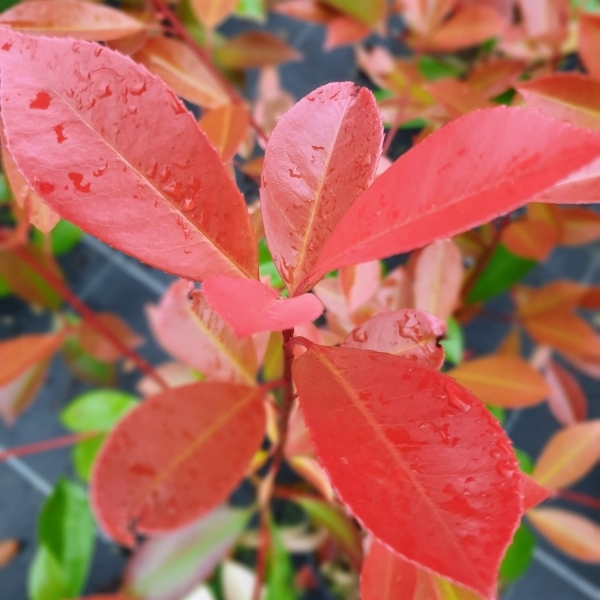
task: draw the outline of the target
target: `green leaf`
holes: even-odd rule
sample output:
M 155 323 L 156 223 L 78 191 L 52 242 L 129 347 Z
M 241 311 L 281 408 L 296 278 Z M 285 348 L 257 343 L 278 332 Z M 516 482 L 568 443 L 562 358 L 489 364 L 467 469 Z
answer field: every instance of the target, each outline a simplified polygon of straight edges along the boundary
M 454 365 L 458 365 L 462 362 L 462 358 L 464 350 L 464 337 L 462 329 L 459 323 L 454 317 L 450 317 L 447 322 L 447 335 L 445 339 L 440 342 L 445 352 L 445 360 Z
M 488 300 L 508 290 L 525 276 L 537 265 L 536 261 L 517 256 L 511 252 L 503 245 L 499 244 L 490 259 L 486 267 L 473 287 L 466 300 L 469 304 Z
M 62 220 L 50 231 L 50 240 L 53 254 L 59 256 L 67 253 L 73 249 L 79 242 L 83 235 L 83 231 L 66 220 Z M 32 236 L 32 240 L 35 245 L 41 248 L 44 243 L 44 234 L 35 228 L 33 228 Z
M 61 478 L 42 507 L 38 520 L 38 543 L 40 547 L 45 547 L 52 555 L 60 567 L 70 597 L 77 597 L 83 589 L 92 559 L 95 537 L 95 524 L 90 510 L 86 493 L 83 488 L 65 478 Z
M 9 203 L 11 199 L 11 193 L 4 174 L 0 173 L 0 205 Z
M 262 239 L 259 245 L 259 272 L 261 277 L 270 276 L 271 278 L 271 286 L 276 287 L 284 287 L 284 283 L 274 263 L 265 239 Z
M 275 524 L 270 520 L 269 524 L 270 532 L 269 565 L 267 580 L 267 592 L 264 600 L 296 600 L 298 596 L 294 584 L 294 571 L 289 554 L 287 553 Z
M 506 417 L 506 412 L 504 408 L 496 406 L 486 405 L 487 408 L 498 421 L 502 425 L 504 424 Z
M 72 453 L 72 459 L 76 473 L 84 482 L 89 482 L 91 478 L 92 469 L 97 455 L 106 437 L 105 435 L 96 437 L 78 442 L 73 448 Z
M 500 94 L 491 99 L 494 103 L 498 104 L 502 104 L 510 106 L 511 105 L 516 94 L 516 90 L 511 88 Z
M 322 2 L 346 14 L 367 25 L 373 26 L 377 25 L 384 16 L 387 4 L 386 0 L 322 0 Z
M 12 293 L 5 279 L 0 276 L 0 298 L 8 296 Z
M 34 558 L 30 566 L 28 576 L 28 593 L 30 600 L 62 600 L 69 595 L 69 590 L 60 564 L 49 549 L 42 545 L 37 548 Z
M 263 0 L 239 0 L 235 10 L 236 17 L 237 16 L 262 23 L 266 22 L 266 12 Z
M 138 404 L 138 397 L 115 389 L 97 389 L 80 395 L 73 400 L 61 413 L 60 420 L 67 429 L 78 432 L 94 431 L 109 432 L 126 413 Z
M 527 569 L 532 560 L 536 544 L 536 539 L 532 533 L 526 525 L 521 524 L 515 533 L 512 544 L 508 548 L 500 568 L 500 577 L 506 581 L 513 581 L 522 576 Z
M 465 70 L 465 66 L 455 60 L 451 60 L 450 58 L 444 60 L 426 55 L 420 58 L 418 62 L 418 68 L 421 74 L 429 81 L 434 81 L 441 78 L 448 77 L 457 77 L 463 74 Z
M 534 470 L 534 463 L 532 459 L 525 451 L 515 448 L 515 454 L 520 466 L 521 471 L 529 475 L 532 475 Z

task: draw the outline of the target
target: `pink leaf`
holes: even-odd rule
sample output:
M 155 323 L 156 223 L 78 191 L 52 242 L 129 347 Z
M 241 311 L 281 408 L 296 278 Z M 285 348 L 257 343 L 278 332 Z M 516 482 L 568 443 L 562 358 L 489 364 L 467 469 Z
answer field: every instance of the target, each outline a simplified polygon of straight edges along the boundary
M 498 107 L 469 114 L 454 121 L 431 135 L 400 158 L 362 194 L 344 216 L 327 242 L 308 280 L 343 265 L 354 264 L 407 251 L 466 230 L 519 207 L 591 161 L 600 154 L 600 136 L 556 121 L 539 113 L 517 108 Z
M 495 598 L 498 566 L 521 518 L 521 480 L 513 450 L 502 428 L 481 402 L 450 378 L 417 363 L 383 353 L 345 348 L 331 348 L 313 345 L 294 365 L 293 376 L 299 392 L 300 404 L 318 456 L 340 497 L 368 530 L 405 559 L 478 592 L 488 599 Z
M 161 81 L 123 55 L 89 42 L 28 37 L 3 29 L 0 34 L 2 110 L 9 150 L 28 183 L 54 211 L 98 238 L 158 268 L 196 280 L 219 273 L 251 277 L 257 275 L 257 251 L 251 223 L 243 198 L 211 144 L 197 126 L 192 116 Z
M 99 523 L 108 534 L 121 544 L 133 546 L 135 532 L 150 534 L 166 533 L 197 519 L 225 500 L 242 478 L 261 442 L 264 430 L 265 416 L 262 401 L 263 393 L 260 389 L 219 382 L 206 383 L 201 382 L 167 391 L 147 399 L 123 418 L 107 438 L 95 463 L 91 487 L 91 502 Z
M 355 311 L 372 298 L 379 288 L 381 281 L 381 263 L 377 260 L 353 266 L 344 267 L 339 270 L 339 278 L 341 285 L 342 291 L 346 299 L 347 310 L 351 313 Z
M 267 240 L 276 265 L 292 296 L 307 290 L 320 278 L 309 277 L 310 272 L 331 232 L 358 196 L 373 181 L 382 145 L 381 118 L 373 95 L 367 90 L 352 83 L 332 83 L 318 89 L 301 100 L 282 117 L 272 133 L 267 146 L 261 182 L 261 204 Z
M 277 291 L 256 280 L 242 279 L 225 276 L 218 276 L 207 279 L 202 286 L 207 301 L 216 312 L 232 326 L 237 336 L 241 337 L 264 331 L 278 331 L 288 329 L 319 317 L 323 311 L 323 305 L 314 294 L 303 294 L 294 298 L 281 298 Z
M 548 404 L 551 411 L 555 417 L 562 425 L 567 426 L 572 425 L 577 422 L 584 421 L 587 413 L 587 403 L 585 394 L 577 380 L 572 375 L 556 362 L 551 360 L 544 371 L 544 375 L 551 393 L 548 397 Z
M 446 333 L 447 329 L 445 323 L 434 316 L 423 311 L 407 309 L 397 311 L 380 313 L 353 330 L 341 345 L 344 347 L 357 348 L 389 353 L 424 364 L 434 369 L 439 369 L 444 364 L 444 349 L 439 343 Z

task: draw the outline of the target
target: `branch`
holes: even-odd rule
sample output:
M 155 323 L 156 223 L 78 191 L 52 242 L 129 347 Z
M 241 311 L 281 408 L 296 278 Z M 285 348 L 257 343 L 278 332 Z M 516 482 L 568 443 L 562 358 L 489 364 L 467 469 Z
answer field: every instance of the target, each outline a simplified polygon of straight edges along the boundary
M 93 431 L 89 432 L 71 434 L 35 443 L 21 446 L 9 449 L 0 453 L 0 461 L 4 461 L 11 458 L 29 455 L 43 452 L 75 444 L 82 441 L 100 436 L 102 433 Z

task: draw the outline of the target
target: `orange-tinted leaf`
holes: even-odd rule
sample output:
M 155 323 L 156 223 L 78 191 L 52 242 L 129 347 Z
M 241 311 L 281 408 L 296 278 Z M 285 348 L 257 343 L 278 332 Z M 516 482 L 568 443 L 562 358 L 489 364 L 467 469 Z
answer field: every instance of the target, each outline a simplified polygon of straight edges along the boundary
M 548 313 L 565 312 L 576 308 L 586 292 L 586 287 L 568 280 L 557 280 L 536 289 L 524 286 L 520 286 L 516 288 L 513 295 L 517 308 L 519 317 L 526 319 L 533 317 L 540 317 L 544 316 Z
M 292 298 L 281 298 L 278 292 L 259 281 L 247 279 L 246 280 L 224 276 L 218 276 L 207 279 L 202 286 L 206 299 L 210 305 L 233 329 L 238 337 L 266 331 L 282 331 L 318 318 L 323 313 L 323 305 L 314 294 L 305 294 Z
M 521 502 L 519 472 L 510 443 L 498 423 L 482 403 L 450 378 L 417 363 L 383 353 L 345 348 L 332 348 L 314 345 L 295 362 L 293 373 L 303 411 L 316 451 L 340 497 L 359 521 L 379 539 L 408 560 L 481 593 L 486 599 L 494 597 L 498 565 L 519 521 Z
M 146 25 L 121 11 L 101 4 L 76 0 L 33 0 L 17 4 L 0 15 L 0 25 L 7 25 L 23 33 L 104 41 L 113 40 L 129 36 L 142 31 Z
M 210 380 L 252 384 L 258 367 L 255 348 L 252 338 L 248 337 L 238 339 L 230 325 L 226 322 L 211 308 L 202 291 L 192 291 L 192 298 L 188 300 L 189 284 L 185 279 L 174 283 L 165 294 L 158 305 L 146 307 L 148 318 L 155 337 L 162 347 L 182 362 L 195 368 L 205 377 Z
M 555 417 L 562 425 L 567 426 L 572 425 L 577 422 L 584 421 L 587 413 L 587 403 L 585 394 L 576 378 L 575 378 L 559 364 L 551 360 L 544 371 L 544 375 L 550 390 L 550 394 L 548 398 L 548 404 L 551 411 Z
M 191 367 L 181 363 L 173 362 L 169 362 L 155 367 L 155 370 L 168 385 L 169 387 L 173 388 L 199 381 L 201 377 L 200 374 Z M 136 391 L 143 396 L 149 396 L 157 394 L 161 392 L 163 388 L 151 377 L 146 375 L 136 383 Z
M 560 352 L 577 355 L 583 358 L 600 359 L 600 337 L 588 323 L 574 313 L 566 311 L 558 311 L 556 312 L 548 312 L 524 319 L 523 323 L 528 333 L 536 342 L 551 346 Z
M 467 80 L 469 86 L 483 93 L 488 98 L 495 97 L 513 86 L 525 69 L 527 63 L 507 58 L 499 58 L 486 61 L 478 62 L 469 73 Z
M 423 311 L 408 309 L 389 312 L 383 312 L 373 317 L 352 331 L 342 344 L 343 347 L 357 348 L 393 354 L 409 360 L 415 361 L 435 369 L 440 369 L 444 361 L 444 350 L 440 343 L 447 331 L 445 322 L 430 314 Z
M 58 350 L 63 342 L 64 336 L 62 332 L 54 332 L 56 333 L 24 335 L 0 342 L 0 386 L 10 382 L 36 364 L 49 358 Z
M 566 245 L 575 245 L 586 244 L 600 238 L 600 215 L 586 208 L 572 207 L 561 209 L 562 229 L 560 243 Z
M 384 17 L 386 9 L 386 4 L 385 0 L 371 0 L 367 3 L 362 0 L 320 0 L 325 4 L 347 14 L 368 25 L 375 26 Z
M 521 334 L 519 328 L 514 327 L 502 340 L 496 349 L 495 353 L 499 355 L 521 356 Z
M 451 51 L 476 45 L 492 37 L 500 35 L 506 27 L 506 22 L 496 11 L 486 6 L 476 5 L 469 5 L 460 9 L 438 29 L 433 33 L 428 42 L 428 46 L 437 50 Z
M 439 240 L 429 245 L 419 253 L 414 269 L 413 291 L 415 308 L 428 312 L 443 320 L 447 319 L 454 311 L 458 302 L 464 272 L 461 253 L 458 247 L 451 239 L 446 240 Z
M 26 37 L 5 30 L 3 39 L 10 49 L 1 53 L 0 62 L 3 74 L 2 111 L 9 150 L 27 181 L 49 206 L 63 217 L 104 241 L 158 268 L 196 280 L 218 273 L 255 277 L 257 272 L 257 249 L 250 219 L 242 196 L 217 153 L 183 105 L 159 79 L 118 53 L 89 42 Z M 39 161 L 40 151 L 47 158 Z
M 330 50 L 337 47 L 358 42 L 371 33 L 371 28 L 351 17 L 341 15 L 334 18 L 328 23 L 326 36 L 324 44 L 324 50 Z
M 309 275 L 329 235 L 359 194 L 370 184 L 374 177 L 382 143 L 381 121 L 374 97 L 370 92 L 351 83 L 333 83 L 322 87 L 302 99 L 281 119 L 271 135 L 267 146 L 261 184 L 261 202 L 267 240 L 276 266 L 292 295 L 309 289 L 318 279 Z
M 247 135 L 249 128 L 249 117 L 248 112 L 245 106 L 241 104 L 229 104 L 227 105 L 205 113 L 199 123 L 200 128 L 204 131 L 209 139 L 218 151 L 223 161 L 229 161 L 236 154 L 237 150 Z
M 364 560 L 361 572 L 360 590 L 362 600 L 393 600 L 401 598 L 405 600 L 414 600 L 418 579 L 418 572 L 417 568 L 389 550 L 386 546 L 374 540 L 369 551 Z
M 222 45 L 215 49 L 215 57 L 220 64 L 226 68 L 240 70 L 251 68 L 257 68 L 274 65 L 298 59 L 302 56 L 277 36 L 263 31 L 250 31 L 228 39 Z
M 33 401 L 37 395 L 45 381 L 50 360 L 48 359 L 32 366 L 10 382 L 0 385 L 0 415 L 7 425 L 12 425 L 16 419 Z
M 587 70 L 593 77 L 600 78 L 600 14 L 588 13 L 581 12 L 579 22 L 579 54 L 584 65 Z
M 600 526 L 596 523 L 587 518 L 565 510 L 553 508 L 545 508 L 529 511 L 528 517 L 537 530 L 562 551 L 572 557 L 583 562 L 600 563 Z
M 497 107 L 461 117 L 428 137 L 401 157 L 364 192 L 346 213 L 327 242 L 313 271 L 316 276 L 347 264 L 354 264 L 407 251 L 431 242 L 466 230 L 516 208 L 592 160 L 600 151 L 600 135 L 557 122 L 539 113 L 516 108 Z
M 149 39 L 141 49 L 133 55 L 134 60 L 141 63 L 153 73 L 157 75 L 179 95 L 189 101 L 195 103 L 204 108 L 213 109 L 226 105 L 230 102 L 229 96 L 220 83 L 187 45 L 173 38 L 155 37 Z
M 559 488 L 569 486 L 580 479 L 593 468 L 600 458 L 600 419 L 572 425 L 560 431 L 552 437 L 543 450 L 536 463 L 533 478 L 539 483 L 550 488 Z
M 0 541 L 0 568 L 4 567 L 12 561 L 18 553 L 20 549 L 21 545 L 19 541 L 14 539 L 5 539 Z
M 551 496 L 551 490 L 537 483 L 532 477 L 525 473 L 521 473 L 521 489 L 523 508 L 523 512 L 526 512 L 539 504 Z
M 486 108 L 491 106 L 486 96 L 465 83 L 451 78 L 444 78 L 432 83 L 428 84 L 426 88 L 442 106 L 450 118 L 453 119 L 478 109 Z
M 521 84 L 516 88 L 531 108 L 544 113 L 556 119 L 569 122 L 579 127 L 593 129 L 600 129 L 600 82 L 583 75 L 575 73 L 556 73 Z
M 327 24 L 338 12 L 321 3 L 317 0 L 285 0 L 275 4 L 272 8 L 273 12 L 285 15 L 289 17 L 305 21 L 322 24 Z
M 84 321 L 81 326 L 78 333 L 78 338 L 79 344 L 84 351 L 98 360 L 104 362 L 113 362 L 122 357 L 122 352 L 109 341 L 104 334 L 100 333 L 96 328 L 91 326 Z M 110 313 L 97 313 L 96 318 L 112 331 L 112 332 L 123 344 L 129 348 L 136 348 L 144 342 L 144 339 L 134 332 L 118 315 Z
M 126 415 L 108 436 L 96 461 L 91 484 L 91 501 L 95 513 L 105 532 L 123 545 L 133 546 L 135 532 L 154 534 L 167 532 L 189 523 L 217 506 L 231 493 L 244 474 L 262 439 L 265 421 L 262 399 L 263 393 L 260 389 L 225 383 L 207 383 L 201 382 L 161 393 L 146 400 Z
M 258 90 L 256 99 L 254 103 L 254 120 L 267 132 L 271 132 L 282 116 L 293 106 L 295 101 L 293 96 L 281 88 L 279 75 L 276 68 L 272 67 L 262 68 L 258 83 Z M 257 167 L 250 172 L 254 175 L 259 176 L 262 171 L 264 162 L 264 157 L 260 157 L 256 160 Z
M 237 4 L 237 0 L 191 0 L 190 5 L 199 21 L 207 28 L 213 28 L 222 21 L 229 16 Z
M 348 312 L 353 312 L 371 299 L 377 291 L 381 282 L 381 265 L 379 261 L 372 261 L 358 265 L 340 268 L 338 276 L 340 281 L 342 291 L 345 297 Z
M 535 260 L 540 262 L 546 259 L 554 247 L 557 241 L 555 230 L 551 225 L 544 221 L 525 218 L 513 221 L 502 232 L 501 240 L 507 249 L 518 256 Z
M 512 408 L 532 406 L 539 403 L 549 396 L 550 391 L 543 377 L 526 361 L 516 356 L 502 355 L 492 355 L 465 362 L 448 374 L 472 392 L 475 396 L 485 403 L 506 408 Z

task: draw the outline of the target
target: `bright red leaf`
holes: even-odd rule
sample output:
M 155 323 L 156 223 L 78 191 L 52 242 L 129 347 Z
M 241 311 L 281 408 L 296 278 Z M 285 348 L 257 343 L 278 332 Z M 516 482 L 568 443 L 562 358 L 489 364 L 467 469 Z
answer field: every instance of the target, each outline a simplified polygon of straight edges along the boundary
M 0 60 L 2 71 L 2 109 L 9 150 L 28 183 L 53 210 L 102 240 L 158 268 L 196 280 L 218 273 L 254 277 L 257 271 L 257 251 L 251 223 L 243 198 L 215 150 L 182 104 L 162 82 L 120 54 L 89 42 L 28 37 L 3 30 Z
M 318 455 L 340 497 L 365 527 L 384 543 L 412 562 L 479 592 L 489 599 L 495 597 L 495 585 L 498 566 L 518 524 L 521 510 L 520 475 L 510 443 L 500 426 L 482 403 L 450 378 L 422 365 L 383 353 L 345 348 L 331 348 L 314 345 L 295 362 L 293 374 L 305 419 Z
M 381 121 L 374 97 L 369 91 L 352 83 L 333 83 L 324 86 L 302 99 L 282 117 L 272 133 L 267 146 L 261 182 L 261 203 L 267 241 L 276 266 L 292 295 L 308 290 L 319 278 L 312 277 L 311 271 L 331 232 L 358 196 L 373 180 L 381 151 L 382 135 Z
M 354 329 L 344 341 L 341 346 L 390 353 L 406 359 L 415 361 L 435 369 L 440 369 L 444 361 L 444 351 L 439 342 L 443 339 L 447 331 L 446 324 L 435 316 L 423 311 L 408 309 L 380 313 Z
M 118 542 L 131 547 L 135 541 L 135 533 L 156 534 L 171 531 L 198 518 L 225 500 L 242 478 L 261 442 L 264 430 L 265 416 L 262 401 L 263 393 L 260 389 L 225 383 L 209 383 L 201 382 L 167 391 L 147 399 L 123 418 L 107 438 L 95 463 L 91 487 L 91 500 L 94 511 L 103 529 Z
M 313 270 L 315 277 L 343 265 L 354 264 L 407 251 L 438 239 L 451 236 L 515 209 L 600 155 L 600 135 L 557 122 L 539 113 L 516 108 L 497 107 L 461 117 L 433 134 L 401 157 L 362 194 L 344 216 L 328 241 Z
M 323 311 L 323 305 L 314 294 L 303 294 L 294 298 L 281 298 L 277 291 L 259 281 L 248 279 L 244 280 L 225 276 L 218 276 L 207 279 L 202 286 L 206 299 L 212 308 L 228 323 L 232 326 L 237 336 L 240 337 L 264 331 L 278 331 L 288 329 L 319 317 Z
M 523 508 L 523 512 L 526 512 L 539 504 L 551 496 L 551 490 L 537 483 L 532 477 L 525 473 L 521 473 L 521 488 Z

